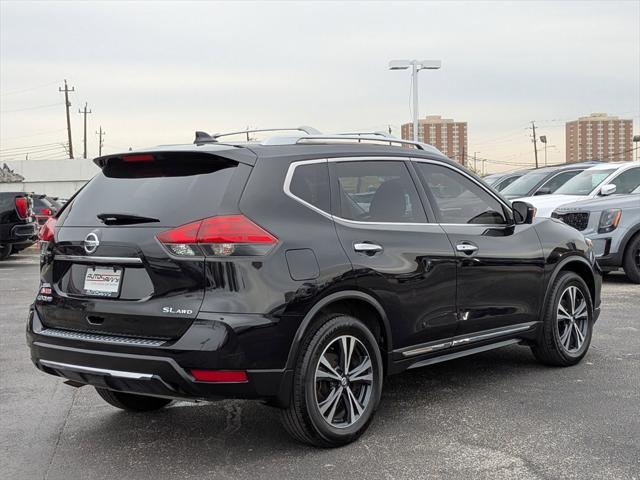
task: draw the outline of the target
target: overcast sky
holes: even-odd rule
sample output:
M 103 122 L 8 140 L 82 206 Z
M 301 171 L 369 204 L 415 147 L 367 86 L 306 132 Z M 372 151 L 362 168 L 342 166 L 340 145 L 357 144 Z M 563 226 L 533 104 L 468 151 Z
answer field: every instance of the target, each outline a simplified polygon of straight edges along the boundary
M 65 77 L 76 90 L 71 94 L 73 142 L 77 157 L 82 154 L 82 117 L 77 110 L 87 101 L 93 113 L 88 116 L 89 156 L 97 155 L 97 128 L 105 129 L 105 152 L 165 143 L 192 142 L 195 129 L 213 132 L 252 127 L 311 125 L 321 130 L 385 129 L 390 123 L 399 136 L 399 125 L 410 120 L 410 74 L 406 71 L 387 71 L 387 61 L 396 58 L 442 59 L 443 69 L 420 73 L 420 112 L 469 122 L 469 152 L 501 163 L 486 164 L 489 171 L 508 168 L 504 162 L 533 163 L 533 150 L 526 127 L 536 119 L 539 133 L 549 137 L 549 162 L 564 162 L 564 121 L 596 111 L 634 119 L 634 133 L 640 133 L 640 1 L 434 2 L 282 2 L 34 2 L 0 1 L 0 161 L 33 146 L 32 158 L 47 156 L 48 145 L 66 141 L 63 95 L 57 91 Z

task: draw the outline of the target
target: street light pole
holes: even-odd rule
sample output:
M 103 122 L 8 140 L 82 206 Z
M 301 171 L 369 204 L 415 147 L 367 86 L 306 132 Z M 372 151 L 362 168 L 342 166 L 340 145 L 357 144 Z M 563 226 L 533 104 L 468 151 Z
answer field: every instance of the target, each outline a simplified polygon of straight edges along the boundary
M 420 61 L 416 60 L 393 60 L 389 62 L 389 70 L 404 70 L 411 67 L 412 71 L 412 77 L 413 113 L 412 117 L 413 129 L 413 141 L 418 141 L 418 120 L 419 116 L 418 105 L 418 71 L 425 69 L 431 69 L 433 70 L 441 68 L 441 60 L 424 60 Z
M 413 102 L 413 116 L 412 120 L 413 126 L 413 140 L 418 141 L 418 90 L 418 72 L 417 63 L 414 59 L 412 62 L 412 66 Z

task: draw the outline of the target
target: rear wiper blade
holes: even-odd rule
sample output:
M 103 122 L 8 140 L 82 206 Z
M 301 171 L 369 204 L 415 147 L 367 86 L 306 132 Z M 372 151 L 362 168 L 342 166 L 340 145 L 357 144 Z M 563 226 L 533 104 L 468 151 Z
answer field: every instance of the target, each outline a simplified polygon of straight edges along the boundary
M 102 213 L 97 215 L 97 218 L 107 225 L 123 225 L 128 224 L 151 223 L 160 222 L 160 220 L 156 218 L 149 217 L 123 213 Z

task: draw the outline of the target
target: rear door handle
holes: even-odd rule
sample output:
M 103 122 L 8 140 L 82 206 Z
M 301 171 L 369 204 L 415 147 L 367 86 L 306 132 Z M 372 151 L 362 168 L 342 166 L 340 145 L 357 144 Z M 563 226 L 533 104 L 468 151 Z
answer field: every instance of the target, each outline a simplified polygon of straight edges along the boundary
M 377 253 L 382 252 L 383 247 L 377 244 L 369 243 L 355 243 L 353 246 L 355 252 L 364 253 L 368 255 L 373 255 Z
M 460 243 L 462 244 L 457 244 L 456 247 L 457 251 L 462 252 L 468 254 L 470 254 L 478 250 L 478 247 L 475 245 L 467 243 Z

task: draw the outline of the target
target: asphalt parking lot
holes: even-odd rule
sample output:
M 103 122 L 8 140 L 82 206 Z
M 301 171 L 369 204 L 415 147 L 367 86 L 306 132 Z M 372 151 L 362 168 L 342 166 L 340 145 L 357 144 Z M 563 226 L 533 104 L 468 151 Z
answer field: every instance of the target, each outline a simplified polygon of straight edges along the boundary
M 254 402 L 238 401 L 193 404 L 182 402 L 155 414 L 127 414 L 104 403 L 91 388 L 74 389 L 32 367 L 25 344 L 24 327 L 27 310 L 38 284 L 38 259 L 35 252 L 14 256 L 0 265 L 0 449 L 0 477 L 8 479 L 194 478 L 229 479 L 316 479 L 320 478 L 381 479 L 437 478 L 510 479 L 587 478 L 640 479 L 640 286 L 629 283 L 623 275 L 610 275 L 603 286 L 603 313 L 596 327 L 590 352 L 580 365 L 563 370 L 538 365 L 527 348 L 511 347 L 407 373 L 387 379 L 381 405 L 374 423 L 359 442 L 337 450 L 320 450 L 297 444 L 281 429 L 276 411 Z

